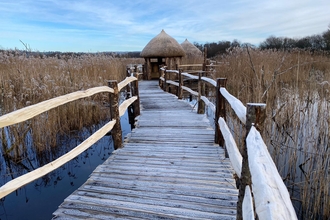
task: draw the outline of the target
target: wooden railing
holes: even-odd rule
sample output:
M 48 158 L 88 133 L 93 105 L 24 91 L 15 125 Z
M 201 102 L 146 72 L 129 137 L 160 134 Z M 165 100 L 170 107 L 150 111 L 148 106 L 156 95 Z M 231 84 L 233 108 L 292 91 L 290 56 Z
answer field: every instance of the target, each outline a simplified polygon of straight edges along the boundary
M 260 134 L 265 117 L 266 104 L 254 103 L 248 103 L 246 108 L 242 102 L 230 94 L 226 89 L 226 78 L 219 78 L 215 80 L 204 76 L 206 72 L 204 63 L 202 70 L 191 73 L 183 72 L 180 68 L 188 65 L 178 66 L 178 70 L 167 70 L 166 67 L 161 67 L 160 85 L 165 91 L 169 91 L 171 86 L 177 87 L 177 95 L 180 100 L 184 90 L 197 98 L 198 106 L 197 114 L 204 114 L 205 105 L 209 107 L 214 112 L 215 124 L 215 142 L 225 148 L 227 156 L 229 157 L 235 172 L 238 177 L 239 195 L 237 206 L 237 219 L 255 219 L 256 215 L 261 219 L 297 219 L 288 191 L 280 176 L 274 163 Z M 246 129 L 246 135 L 244 139 L 244 146 L 240 146 L 239 150 L 226 122 L 226 103 L 229 103 L 231 107 Z M 216 98 L 215 103 L 211 102 L 205 95 L 205 84 L 215 88 Z M 197 81 L 198 86 L 196 91 L 184 85 L 184 79 L 193 80 Z
M 127 108 L 130 107 L 132 108 L 129 114 L 133 114 L 133 118 L 140 114 L 138 84 L 138 80 L 140 73 L 137 72 L 137 68 L 136 66 L 134 73 L 128 68 L 128 76 L 122 81 L 118 83 L 114 80 L 109 81 L 109 86 L 102 86 L 88 89 L 84 91 L 78 91 L 38 103 L 15 111 L 0 117 L 0 128 L 1 128 L 23 122 L 51 109 L 79 99 L 91 96 L 98 93 L 103 93 L 105 92 L 110 94 L 110 106 L 111 120 L 80 144 L 66 154 L 51 162 L 45 165 L 10 181 L 0 187 L 0 199 L 14 191 L 35 180 L 55 170 L 76 157 L 90 147 L 109 132 L 112 131 L 113 140 L 115 149 L 122 147 L 122 132 L 120 124 L 120 117 L 124 115 Z M 128 90 L 131 95 L 123 103 L 119 105 L 119 92 L 125 88 Z

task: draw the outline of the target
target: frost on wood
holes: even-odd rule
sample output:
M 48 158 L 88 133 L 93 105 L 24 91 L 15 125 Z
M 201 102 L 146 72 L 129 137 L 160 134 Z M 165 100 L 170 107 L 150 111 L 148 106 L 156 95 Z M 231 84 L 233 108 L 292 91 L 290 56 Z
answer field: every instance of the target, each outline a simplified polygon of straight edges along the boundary
M 185 76 L 192 79 L 197 79 L 198 81 L 199 77 L 185 72 L 181 73 L 182 76 Z
M 180 84 L 171 80 L 167 80 L 166 83 L 173 85 L 178 87 L 179 85 Z
M 221 87 L 220 90 L 220 92 L 226 99 L 231 106 L 232 108 L 243 124 L 247 123 L 246 122 L 246 108 L 240 100 L 233 96 L 223 87 Z
M 214 80 L 207 77 L 201 77 L 201 79 L 209 83 L 215 87 L 217 87 L 217 82 Z
M 210 108 L 211 108 L 211 109 L 213 112 L 214 114 L 216 112 L 216 108 L 214 104 L 208 100 L 205 96 L 201 96 L 201 100 L 203 100 L 206 105 Z
M 247 146 L 249 164 L 252 180 L 252 188 L 254 196 L 256 209 L 259 219 L 297 219 L 288 191 L 282 180 L 261 136 L 254 126 L 252 126 L 246 140 Z
M 179 74 L 179 71 L 175 70 L 166 70 L 167 73 L 175 73 Z
M 193 90 L 188 87 L 184 86 L 182 86 L 182 89 L 188 92 L 193 95 L 198 96 L 198 92 L 193 91 Z
M 253 204 L 252 197 L 250 189 L 251 188 L 247 185 L 245 189 L 245 193 L 243 203 L 243 219 L 246 220 L 253 220 L 255 219 L 254 216 Z
M 242 157 L 237 146 L 233 137 L 226 123 L 222 117 L 220 117 L 218 121 L 223 137 L 225 141 L 226 148 L 233 168 L 238 176 L 241 177 L 242 161 Z

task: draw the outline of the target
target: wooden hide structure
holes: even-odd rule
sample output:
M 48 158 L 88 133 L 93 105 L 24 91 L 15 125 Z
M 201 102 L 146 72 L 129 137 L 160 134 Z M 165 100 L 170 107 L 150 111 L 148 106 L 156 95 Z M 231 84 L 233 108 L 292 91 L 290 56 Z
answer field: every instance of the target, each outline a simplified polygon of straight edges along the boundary
M 169 67 L 167 68 L 174 69 L 178 63 L 179 66 L 182 56 L 185 56 L 185 52 L 181 45 L 172 37 L 167 34 L 163 29 L 160 34 L 153 38 L 145 47 L 141 53 L 141 56 L 145 58 L 145 68 L 144 79 L 150 80 L 151 79 L 157 79 L 160 77 L 159 68 L 160 65 L 165 65 Z

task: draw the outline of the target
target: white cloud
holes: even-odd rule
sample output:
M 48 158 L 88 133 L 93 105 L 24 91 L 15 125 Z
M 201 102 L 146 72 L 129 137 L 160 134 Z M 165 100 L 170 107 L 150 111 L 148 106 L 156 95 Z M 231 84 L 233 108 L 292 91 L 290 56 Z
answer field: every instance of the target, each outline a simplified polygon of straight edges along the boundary
M 180 42 L 187 38 L 192 42 L 196 41 L 201 43 L 208 42 L 237 39 L 241 41 L 257 44 L 271 35 L 279 36 L 300 37 L 322 33 L 330 23 L 330 2 L 326 0 L 295 0 L 289 1 L 235 0 L 231 1 L 215 0 L 202 1 L 198 0 L 183 0 L 179 1 L 169 0 L 161 2 L 150 0 L 139 0 L 131 1 L 127 0 L 113 1 L 91 0 L 74 0 L 70 1 L 58 0 L 18 0 L 14 1 L 0 2 L 0 34 L 3 38 L 2 47 L 11 47 L 13 41 L 17 42 L 23 37 L 38 44 L 34 39 L 51 43 L 62 42 L 64 46 L 67 42 L 71 42 L 70 48 L 72 48 L 72 42 L 82 42 L 75 50 L 88 50 L 101 44 L 108 50 L 128 50 L 132 48 L 141 50 L 150 39 L 155 36 L 163 29 Z

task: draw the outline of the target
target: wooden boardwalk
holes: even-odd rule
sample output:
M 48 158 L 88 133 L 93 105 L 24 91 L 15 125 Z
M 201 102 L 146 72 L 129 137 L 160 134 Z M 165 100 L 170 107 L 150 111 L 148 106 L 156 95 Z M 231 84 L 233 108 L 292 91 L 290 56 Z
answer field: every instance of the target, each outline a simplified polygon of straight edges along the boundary
M 236 205 L 238 194 L 233 176 L 230 161 L 224 157 L 224 150 L 214 144 L 214 132 L 205 116 L 197 114 L 188 103 L 179 100 L 174 96 L 159 89 L 156 81 L 140 81 L 141 114 L 138 119 L 137 126 L 125 141 L 124 148 L 114 151 L 110 157 L 92 173 L 89 179 L 78 189 L 64 201 L 54 213 L 54 219 L 109 219 L 113 218 L 124 219 L 236 219 Z

